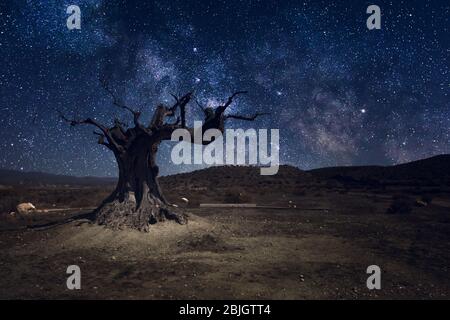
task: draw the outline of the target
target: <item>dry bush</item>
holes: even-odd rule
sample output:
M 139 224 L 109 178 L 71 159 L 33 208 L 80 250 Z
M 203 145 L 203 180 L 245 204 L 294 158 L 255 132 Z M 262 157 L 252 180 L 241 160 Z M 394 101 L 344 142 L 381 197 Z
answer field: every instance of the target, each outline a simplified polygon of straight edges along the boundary
M 397 195 L 392 198 L 392 201 L 390 206 L 387 210 L 388 215 L 389 214 L 408 214 L 412 212 L 412 201 L 409 197 L 402 195 Z

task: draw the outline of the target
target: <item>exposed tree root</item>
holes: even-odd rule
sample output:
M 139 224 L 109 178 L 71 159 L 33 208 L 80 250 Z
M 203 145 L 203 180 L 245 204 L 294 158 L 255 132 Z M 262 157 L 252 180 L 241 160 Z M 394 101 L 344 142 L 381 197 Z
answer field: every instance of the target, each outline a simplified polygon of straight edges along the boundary
M 128 193 L 126 197 L 123 201 L 116 199 L 110 202 L 106 202 L 93 212 L 96 216 L 95 221 L 100 225 L 104 225 L 110 228 L 115 229 L 131 228 L 141 231 L 148 232 L 150 228 L 150 225 L 168 220 L 172 220 L 180 224 L 187 224 L 187 217 L 185 213 L 179 212 L 175 212 L 173 208 L 163 203 L 158 199 L 148 194 L 141 202 L 139 206 L 137 204 L 133 193 Z

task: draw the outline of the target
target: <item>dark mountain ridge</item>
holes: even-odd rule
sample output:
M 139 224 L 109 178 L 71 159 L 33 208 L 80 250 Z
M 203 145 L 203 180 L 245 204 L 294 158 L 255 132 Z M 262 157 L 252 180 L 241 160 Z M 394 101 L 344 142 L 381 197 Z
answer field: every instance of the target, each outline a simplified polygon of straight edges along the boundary
M 14 170 L 0 169 L 0 185 L 22 185 L 41 186 L 48 185 L 66 185 L 89 186 L 105 185 L 113 183 L 117 180 L 116 178 L 100 177 L 80 177 L 65 175 L 61 175 L 38 172 L 26 172 Z
M 424 159 L 402 164 L 390 166 L 359 166 L 337 167 L 330 167 L 311 170 L 307 171 L 319 179 L 341 179 L 346 178 L 358 180 L 396 181 L 398 182 L 405 181 L 411 182 L 415 181 L 441 183 L 450 183 L 450 155 L 439 155 Z
M 295 167 L 286 165 L 280 166 L 278 174 L 271 176 L 261 176 L 259 167 L 245 166 L 220 166 L 184 173 L 161 177 L 162 182 L 190 181 L 207 182 L 212 186 L 228 179 L 241 185 L 248 185 L 257 182 L 260 183 L 272 183 L 277 180 L 294 181 L 300 180 L 304 182 L 322 180 L 336 180 L 343 183 L 381 181 L 414 182 L 438 184 L 442 183 L 446 184 L 450 183 L 450 155 L 439 155 L 430 158 L 392 166 L 357 166 L 329 167 L 305 171 Z M 76 186 L 93 186 L 110 185 L 115 183 L 116 178 L 100 177 L 79 177 L 37 172 L 25 172 L 12 170 L 0 169 L 0 185 L 51 186 L 65 185 Z

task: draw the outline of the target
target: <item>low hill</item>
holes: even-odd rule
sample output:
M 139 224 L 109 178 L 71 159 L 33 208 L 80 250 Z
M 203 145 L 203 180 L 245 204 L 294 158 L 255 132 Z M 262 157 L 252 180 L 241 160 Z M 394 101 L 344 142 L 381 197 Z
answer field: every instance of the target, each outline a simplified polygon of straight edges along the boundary
M 360 166 L 338 167 L 331 167 L 312 170 L 308 172 L 318 179 L 334 179 L 344 181 L 375 181 L 388 183 L 392 182 L 410 184 L 450 184 L 450 155 L 440 155 L 429 158 L 392 166 Z
M 16 186 L 20 185 L 29 186 L 43 186 L 60 185 L 83 186 L 95 186 L 111 184 L 115 182 L 116 178 L 87 177 L 77 177 L 65 175 L 60 175 L 38 172 L 27 172 L 12 170 L 0 169 L 0 185 L 7 185 Z
M 215 188 L 242 187 L 252 187 L 264 185 L 271 185 L 295 183 L 304 183 L 313 180 L 313 176 L 310 174 L 295 167 L 286 165 L 281 165 L 276 175 L 260 175 L 260 167 L 246 166 L 222 166 L 212 167 L 187 173 L 178 174 L 164 177 L 161 178 L 161 182 L 175 188 L 181 188 L 186 185 L 191 185 L 201 187 Z
M 243 166 L 224 166 L 212 167 L 187 173 L 177 174 L 169 176 L 161 177 L 161 181 L 166 188 L 182 189 L 187 186 L 197 188 L 227 188 L 235 186 L 244 188 L 262 186 L 293 185 L 304 185 L 332 180 L 345 184 L 364 184 L 368 185 L 388 183 L 405 184 L 430 184 L 435 185 L 443 184 L 450 185 L 450 155 L 441 155 L 404 164 L 390 166 L 363 166 L 331 167 L 304 171 L 292 166 L 282 165 L 276 175 L 270 176 L 261 176 L 259 167 Z M 30 186 L 56 186 L 60 185 L 79 186 L 97 186 L 115 184 L 116 178 L 78 177 L 37 172 L 28 172 L 0 169 L 0 185 L 7 186 L 15 186 L 19 185 Z

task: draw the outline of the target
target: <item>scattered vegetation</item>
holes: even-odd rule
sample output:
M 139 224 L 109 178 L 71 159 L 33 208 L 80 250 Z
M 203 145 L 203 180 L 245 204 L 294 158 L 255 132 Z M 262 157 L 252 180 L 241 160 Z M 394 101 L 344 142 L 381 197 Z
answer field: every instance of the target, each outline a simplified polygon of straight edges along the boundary
M 390 206 L 387 210 L 388 215 L 389 214 L 407 214 L 411 213 L 412 209 L 412 200 L 408 197 L 404 195 L 397 195 L 392 198 L 392 201 Z

